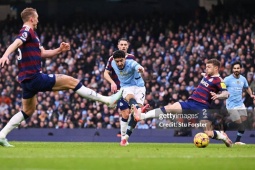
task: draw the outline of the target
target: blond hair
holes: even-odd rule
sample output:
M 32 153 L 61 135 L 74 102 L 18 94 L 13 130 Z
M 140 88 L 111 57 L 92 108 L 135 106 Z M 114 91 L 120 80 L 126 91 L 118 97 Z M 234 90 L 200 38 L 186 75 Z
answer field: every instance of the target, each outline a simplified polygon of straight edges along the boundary
M 220 68 L 220 61 L 216 59 L 210 59 L 205 63 L 208 64 L 213 64 L 213 66 L 215 66 L 219 68 Z
M 31 16 L 34 16 L 37 11 L 35 10 L 37 9 L 31 8 L 25 8 L 21 13 L 21 17 L 23 21 L 23 22 L 27 22 Z

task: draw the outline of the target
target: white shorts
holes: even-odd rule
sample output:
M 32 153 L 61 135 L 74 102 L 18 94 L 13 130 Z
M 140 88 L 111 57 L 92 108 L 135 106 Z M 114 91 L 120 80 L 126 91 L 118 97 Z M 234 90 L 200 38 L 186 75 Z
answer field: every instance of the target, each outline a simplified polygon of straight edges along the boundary
M 129 87 L 124 87 L 120 89 L 123 89 L 123 98 L 125 99 L 128 94 L 133 94 L 135 97 L 135 101 L 136 99 L 137 103 L 143 105 L 144 103 L 146 91 L 146 88 L 145 87 L 131 86 Z
M 240 116 L 247 116 L 247 110 L 244 104 L 241 106 L 236 107 L 229 109 L 227 109 L 229 114 L 230 114 L 230 117 L 232 121 L 240 120 L 241 119 Z

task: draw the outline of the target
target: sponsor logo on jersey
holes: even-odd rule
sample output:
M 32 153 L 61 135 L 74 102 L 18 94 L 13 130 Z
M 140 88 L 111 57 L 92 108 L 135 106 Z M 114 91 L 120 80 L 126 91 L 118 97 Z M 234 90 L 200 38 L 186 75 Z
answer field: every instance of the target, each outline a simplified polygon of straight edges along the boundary
M 204 80 L 203 78 L 201 81 L 201 85 L 202 84 L 207 87 L 210 85 L 205 81 Z
M 26 41 L 26 40 L 28 36 L 27 32 L 23 32 L 20 38 L 24 41 Z

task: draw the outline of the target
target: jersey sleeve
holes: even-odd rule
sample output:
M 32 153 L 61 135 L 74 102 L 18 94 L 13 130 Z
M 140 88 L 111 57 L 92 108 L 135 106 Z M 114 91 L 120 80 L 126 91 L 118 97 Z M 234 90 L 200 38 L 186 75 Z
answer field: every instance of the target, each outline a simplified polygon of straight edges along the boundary
M 21 40 L 23 43 L 29 40 L 31 36 L 30 31 L 29 33 L 29 28 L 28 27 L 26 28 L 21 30 L 18 35 L 17 38 Z
M 112 66 L 112 62 L 113 58 L 112 56 L 108 59 L 107 64 L 107 66 L 106 64 L 105 70 L 112 71 L 113 70 Z
M 141 68 L 141 65 L 134 60 L 132 60 L 132 64 L 133 68 L 137 71 L 140 66 Z
M 243 88 L 246 89 L 250 86 L 249 85 L 246 78 L 244 76 L 243 79 L 244 84 Z

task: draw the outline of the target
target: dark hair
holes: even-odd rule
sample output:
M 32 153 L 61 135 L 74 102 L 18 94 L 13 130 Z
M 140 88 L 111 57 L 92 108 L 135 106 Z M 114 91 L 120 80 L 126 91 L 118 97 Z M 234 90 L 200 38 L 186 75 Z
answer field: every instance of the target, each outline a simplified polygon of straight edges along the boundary
M 206 64 L 213 64 L 213 66 L 218 66 L 216 67 L 220 68 L 220 61 L 216 59 L 212 59 L 208 60 Z
M 240 65 L 240 68 L 242 68 L 242 65 L 240 61 L 234 61 L 236 62 L 232 63 L 231 68 L 232 71 L 234 66 L 235 65 Z
M 124 41 L 129 42 L 126 38 L 120 38 L 118 41 L 118 45 L 120 41 Z
M 125 58 L 125 52 L 121 50 L 118 50 L 113 53 L 113 57 L 114 59 L 117 58 Z

